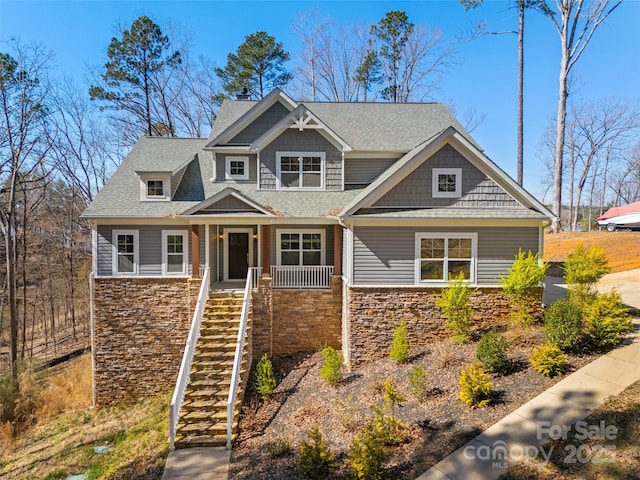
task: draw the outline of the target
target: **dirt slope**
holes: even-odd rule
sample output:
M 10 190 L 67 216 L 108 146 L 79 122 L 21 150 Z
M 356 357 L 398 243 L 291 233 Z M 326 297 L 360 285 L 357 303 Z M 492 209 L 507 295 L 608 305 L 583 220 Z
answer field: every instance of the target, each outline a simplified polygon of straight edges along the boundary
M 574 251 L 578 244 L 582 242 L 587 248 L 594 245 L 604 248 L 612 272 L 622 271 L 640 268 L 640 232 L 619 231 L 613 232 L 596 231 L 592 232 L 563 232 L 556 234 L 545 234 L 544 261 L 560 262 L 565 260 L 568 254 Z

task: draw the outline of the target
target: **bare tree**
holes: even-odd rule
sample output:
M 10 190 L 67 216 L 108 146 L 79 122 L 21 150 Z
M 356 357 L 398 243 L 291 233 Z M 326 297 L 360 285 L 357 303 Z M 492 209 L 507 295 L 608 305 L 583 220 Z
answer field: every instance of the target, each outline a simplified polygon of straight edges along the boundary
M 368 91 L 365 75 L 358 75 L 366 71 L 362 67 L 366 65 L 370 49 L 369 33 L 370 25 L 360 25 L 340 26 L 331 18 L 323 16 L 316 10 L 300 14 L 293 25 L 294 30 L 304 46 L 298 57 L 298 66 L 295 76 L 301 96 L 311 100 L 342 101 L 348 102 L 366 100 Z M 371 72 L 371 68 L 366 68 L 367 73 Z
M 13 384 L 17 385 L 18 312 L 16 294 L 16 272 L 17 242 L 16 233 L 19 215 L 19 191 L 26 188 L 26 183 L 31 182 L 44 162 L 48 146 L 44 132 L 44 121 L 46 116 L 49 90 L 47 80 L 47 70 L 53 54 L 40 45 L 24 45 L 17 41 L 10 41 L 11 53 L 0 53 L 0 156 L 0 179 L 2 183 L 2 201 L 0 207 L 0 226 L 3 236 L 6 266 L 9 312 L 10 361 Z
M 561 55 L 558 88 L 558 99 L 554 156 L 553 185 L 553 200 L 552 209 L 557 218 L 553 221 L 552 230 L 557 233 L 560 228 L 562 204 L 563 164 L 568 94 L 569 96 L 568 81 L 570 73 L 591 40 L 596 30 L 622 2 L 621 0 L 556 0 L 554 9 L 546 2 L 541 3 L 541 8 L 554 26 L 559 36 Z

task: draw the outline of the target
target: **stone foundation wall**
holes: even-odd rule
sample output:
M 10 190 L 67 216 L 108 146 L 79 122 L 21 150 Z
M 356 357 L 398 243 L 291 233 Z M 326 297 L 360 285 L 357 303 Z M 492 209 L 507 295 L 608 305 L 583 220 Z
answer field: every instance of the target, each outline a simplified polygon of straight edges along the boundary
M 94 322 L 95 394 L 96 404 L 101 406 L 123 402 L 133 402 L 142 397 L 167 393 L 175 385 L 201 281 L 197 279 L 94 278 Z
M 263 277 L 253 297 L 253 336 L 254 360 L 264 353 L 279 355 L 317 350 L 327 346 L 332 346 L 337 349 L 341 349 L 341 329 L 342 285 L 340 276 L 332 276 L 330 290 L 307 290 L 271 289 L 271 279 Z
M 442 290 L 438 288 L 413 289 L 393 288 L 367 288 L 349 287 L 348 292 L 348 299 L 350 366 L 355 367 L 374 360 L 386 357 L 390 351 L 395 326 L 402 321 L 407 322 L 409 344 L 415 346 L 424 346 L 435 340 L 449 337 L 445 329 L 445 319 L 435 305 L 436 298 Z M 472 297 L 473 316 L 474 328 L 483 328 L 508 321 L 510 316 L 510 303 L 500 288 L 479 288 Z M 542 308 L 541 293 L 535 302 L 535 308 L 539 313 Z

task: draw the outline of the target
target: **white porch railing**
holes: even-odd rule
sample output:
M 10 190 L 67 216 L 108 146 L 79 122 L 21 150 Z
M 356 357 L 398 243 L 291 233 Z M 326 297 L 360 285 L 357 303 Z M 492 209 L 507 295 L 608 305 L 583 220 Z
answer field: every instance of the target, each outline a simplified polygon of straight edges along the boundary
M 258 281 L 260 277 L 262 274 L 262 267 L 251 267 L 249 268 L 251 275 L 252 282 L 251 284 L 251 288 L 255 290 L 258 286 Z
M 312 289 L 325 289 L 330 288 L 331 277 L 334 267 L 332 266 L 271 266 L 271 275 L 273 288 Z
M 235 407 L 240 380 L 240 375 L 244 350 L 244 345 L 246 336 L 249 313 L 249 304 L 252 294 L 252 288 L 254 272 L 251 267 L 248 271 L 244 292 L 240 323 L 238 332 L 231 382 L 227 404 L 227 441 L 226 448 L 231 449 L 232 434 L 235 411 Z M 248 372 L 250 366 L 247 369 Z
M 175 446 L 174 444 L 179 416 L 183 401 L 196 346 L 197 340 L 199 336 L 201 323 L 205 306 L 209 291 L 209 268 L 205 267 L 202 272 L 202 281 L 193 316 L 190 330 L 187 339 L 179 372 L 170 406 L 170 449 L 174 450 Z

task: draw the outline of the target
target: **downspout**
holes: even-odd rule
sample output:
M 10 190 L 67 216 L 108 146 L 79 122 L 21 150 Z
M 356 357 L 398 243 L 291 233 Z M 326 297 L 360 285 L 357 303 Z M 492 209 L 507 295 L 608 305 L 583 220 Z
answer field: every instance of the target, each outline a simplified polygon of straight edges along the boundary
M 95 408 L 96 402 L 96 392 L 95 369 L 95 342 L 94 309 L 94 277 L 97 272 L 97 227 L 94 221 L 92 227 L 92 254 L 93 258 L 92 265 L 92 271 L 89 277 L 90 311 L 90 331 L 91 359 L 92 381 L 92 398 L 91 409 Z

